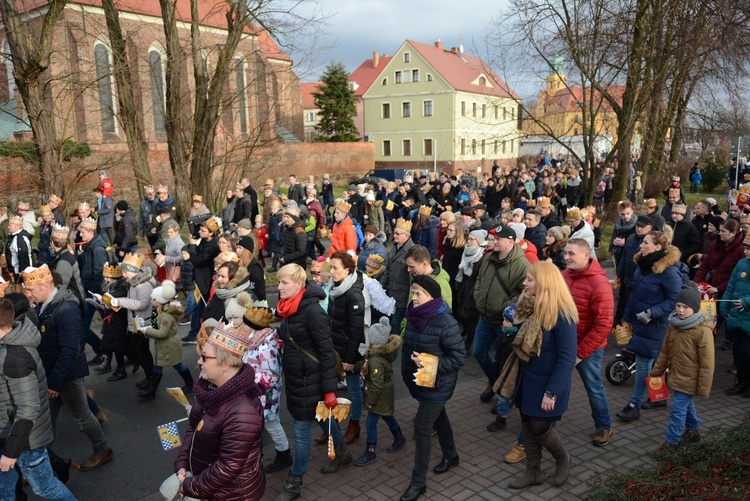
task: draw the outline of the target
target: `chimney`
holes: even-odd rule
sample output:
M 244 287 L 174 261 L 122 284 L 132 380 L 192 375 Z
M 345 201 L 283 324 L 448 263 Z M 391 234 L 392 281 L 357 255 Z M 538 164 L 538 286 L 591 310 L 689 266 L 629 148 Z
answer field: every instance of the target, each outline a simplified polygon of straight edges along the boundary
M 459 51 L 458 47 L 452 47 L 450 50 L 450 52 L 457 55 L 458 53 L 459 55 Z
M 378 52 L 373 52 L 373 67 L 376 68 L 378 67 L 380 56 Z
M 441 40 L 439 40 L 435 42 L 434 45 L 438 50 L 443 50 L 443 45 Z

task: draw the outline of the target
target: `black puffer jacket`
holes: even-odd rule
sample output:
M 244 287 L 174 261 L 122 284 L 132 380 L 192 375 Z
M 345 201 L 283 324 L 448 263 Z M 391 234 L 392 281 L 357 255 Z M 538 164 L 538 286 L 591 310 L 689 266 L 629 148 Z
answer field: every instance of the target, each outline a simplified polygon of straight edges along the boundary
M 474 297 L 474 292 L 478 275 L 481 264 L 481 259 L 473 264 L 473 270 L 471 276 L 464 275 L 462 281 L 456 282 L 455 289 L 455 294 L 456 304 L 454 304 L 456 318 L 466 319 L 477 318 L 479 315 Z
M 365 339 L 364 332 L 365 328 L 364 323 L 365 303 L 363 293 L 364 285 L 362 272 L 355 272 L 356 279 L 350 288 L 338 297 L 329 293 L 328 312 L 330 319 L 330 326 L 334 347 L 341 357 L 343 363 L 353 364 L 364 358 L 358 351 L 360 343 L 364 343 Z
M 459 325 L 453 316 L 450 309 L 445 304 L 443 309 L 430 320 L 422 331 L 416 331 L 411 322 L 407 322 L 402 349 L 402 377 L 413 398 L 419 401 L 430 402 L 446 402 L 451 398 L 457 381 L 459 369 L 465 364 L 465 344 L 461 336 Z M 417 370 L 416 364 L 410 359 L 413 352 L 433 354 L 438 357 L 439 361 L 436 384 L 434 388 L 417 386 L 414 380 L 414 374 Z
M 285 265 L 293 263 L 297 264 L 304 268 L 306 267 L 306 261 L 307 235 L 304 229 L 305 221 L 296 221 L 292 227 L 287 227 L 284 231 L 284 237 L 282 257 Z
M 336 391 L 338 382 L 336 367 L 336 358 L 331 337 L 328 317 L 318 302 L 326 297 L 324 291 L 316 285 L 308 285 L 304 293 L 296 313 L 282 320 L 278 331 L 284 343 L 282 363 L 287 399 L 287 407 L 292 417 L 298 420 L 309 421 L 315 419 L 315 410 L 319 401 L 323 400 L 324 393 Z M 298 347 L 305 349 L 316 361 L 301 351 Z
M 114 240 L 114 243 L 121 251 L 128 252 L 131 247 L 137 245 L 138 225 L 135 212 L 130 206 L 122 215 L 116 226 L 116 232 Z
M 197 246 L 191 246 L 191 251 L 193 247 L 195 252 L 191 252 L 194 269 L 193 274 L 194 282 L 203 296 L 205 300 L 208 300 L 214 271 L 214 260 L 219 254 L 218 239 L 215 237 L 208 241 L 203 239 Z

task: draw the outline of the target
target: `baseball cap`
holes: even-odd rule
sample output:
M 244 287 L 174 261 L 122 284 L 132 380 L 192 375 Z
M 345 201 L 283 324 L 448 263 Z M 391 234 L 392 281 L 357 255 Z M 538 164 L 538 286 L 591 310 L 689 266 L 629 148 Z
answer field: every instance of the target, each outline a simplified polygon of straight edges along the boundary
M 495 238 L 503 238 L 510 239 L 516 241 L 516 232 L 508 226 L 500 226 L 495 229 Z

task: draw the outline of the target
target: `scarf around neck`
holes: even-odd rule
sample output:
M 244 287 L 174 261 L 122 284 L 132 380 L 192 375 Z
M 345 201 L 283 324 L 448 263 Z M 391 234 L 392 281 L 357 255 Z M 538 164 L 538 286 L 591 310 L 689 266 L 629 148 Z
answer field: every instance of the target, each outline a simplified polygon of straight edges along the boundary
M 652 268 L 655 263 L 659 260 L 666 256 L 666 250 L 662 249 L 651 253 L 647 255 L 641 255 L 637 263 L 643 275 L 649 274 L 653 272 Z
M 637 221 L 637 217 L 631 217 L 630 222 L 624 223 L 621 218 L 617 220 L 615 226 L 615 231 L 627 232 L 628 231 L 635 227 Z
M 221 300 L 225 301 L 232 298 L 237 296 L 241 292 L 246 290 L 250 286 L 250 282 L 248 280 L 244 280 L 243 282 L 236 287 L 231 289 L 223 289 L 215 288 L 215 293 Z
M 331 287 L 329 291 L 329 298 L 336 298 L 342 295 L 346 292 L 353 286 L 356 281 L 357 277 L 357 272 L 356 272 L 350 274 L 346 277 L 338 284 L 331 279 Z
M 216 387 L 211 383 L 200 377 L 194 384 L 194 391 L 196 400 L 208 415 L 214 416 L 224 404 L 238 397 L 239 395 L 246 394 L 252 398 L 259 397 L 265 393 L 265 388 L 255 383 L 255 371 L 249 364 L 243 364 L 239 372 L 221 387 Z
M 277 304 L 276 313 L 279 316 L 283 318 L 287 318 L 297 313 L 302 298 L 307 289 L 303 288 L 294 296 L 292 298 L 280 299 Z
M 422 305 L 414 307 L 413 301 L 407 305 L 406 314 L 407 321 L 418 331 L 422 331 L 432 318 L 446 309 L 447 305 L 441 297 L 433 299 Z
M 668 320 L 669 324 L 675 327 L 680 330 L 685 330 L 693 328 L 701 324 L 704 320 L 704 316 L 702 312 L 698 311 L 689 316 L 684 319 L 680 319 L 677 315 L 676 310 L 669 314 Z
M 470 277 L 473 272 L 473 264 L 480 260 L 482 257 L 484 252 L 484 248 L 480 246 L 474 247 L 465 246 L 459 265 L 459 270 L 455 279 L 457 282 L 461 282 L 464 276 Z
M 528 361 L 533 357 L 538 356 L 541 351 L 542 345 L 542 327 L 534 312 L 534 298 L 523 293 L 518 300 L 516 314 L 514 318 L 514 325 L 521 323 L 518 332 L 512 344 L 515 353 L 521 360 Z

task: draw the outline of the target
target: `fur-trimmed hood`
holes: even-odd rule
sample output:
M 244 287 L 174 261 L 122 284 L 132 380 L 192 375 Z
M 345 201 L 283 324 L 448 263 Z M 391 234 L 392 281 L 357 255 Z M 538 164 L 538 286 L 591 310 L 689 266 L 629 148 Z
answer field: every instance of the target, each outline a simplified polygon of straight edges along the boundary
M 180 304 L 170 302 L 163 306 L 162 311 L 163 313 L 167 313 L 173 316 L 178 319 L 180 319 L 185 311 L 184 307 Z
M 378 244 L 386 245 L 387 237 L 385 233 L 381 231 L 379 231 L 370 242 L 363 244 L 367 249 L 372 249 L 376 248 Z
M 669 245 L 666 250 L 666 254 L 652 265 L 652 272 L 655 274 L 660 274 L 670 267 L 679 263 L 681 255 L 681 251 L 675 246 Z M 633 258 L 637 264 L 642 257 L 642 254 L 640 252 Z
M 152 273 L 150 269 L 146 267 L 143 267 L 140 272 L 130 279 L 127 280 L 131 287 L 135 287 L 142 284 L 147 282 L 153 279 Z M 152 285 L 157 285 L 154 280 Z
M 370 345 L 368 351 L 368 356 L 382 356 L 393 362 L 397 357 L 398 351 L 402 343 L 402 337 L 393 333 L 385 344 Z
M 227 290 L 231 290 L 236 288 L 245 281 L 249 278 L 249 273 L 246 267 L 239 266 L 237 270 L 233 279 L 231 279 L 225 288 Z M 218 281 L 214 281 L 214 286 L 218 291 Z

